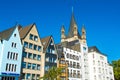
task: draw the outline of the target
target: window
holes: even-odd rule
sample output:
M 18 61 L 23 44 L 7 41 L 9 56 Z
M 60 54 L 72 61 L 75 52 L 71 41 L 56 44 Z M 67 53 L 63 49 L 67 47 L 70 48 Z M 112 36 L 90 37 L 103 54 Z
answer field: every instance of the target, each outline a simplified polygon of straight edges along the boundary
M 36 77 L 37 79 L 38 80 L 39 80 L 40 76 L 38 73 Z
M 15 52 L 13 55 L 13 59 L 15 59 Z
M 40 65 L 38 63 L 37 68 L 37 70 L 40 70 Z
M 18 53 L 16 53 L 16 61 L 18 58 Z
M 70 59 L 72 59 L 72 55 L 70 53 Z
M 99 73 L 101 73 L 101 68 L 99 68 Z
M 35 70 L 36 70 L 36 64 L 32 64 L 32 69 Z
M 31 69 L 31 63 L 28 63 L 27 68 L 30 69 Z
M 17 65 L 15 65 L 14 70 L 15 73 L 16 71 L 16 69 Z
M 10 56 L 10 52 L 8 52 L 7 58 L 9 59 Z
M 49 61 L 50 62 L 52 62 L 52 58 L 50 56 Z
M 25 73 L 22 73 L 22 80 L 26 79 L 25 78 Z
M 28 42 L 24 42 L 24 47 L 28 48 Z
M 34 35 L 30 34 L 29 39 L 32 40 L 33 40 L 33 36 Z
M 33 54 L 33 59 L 37 60 L 36 59 L 37 55 L 35 54 Z
M 93 57 L 94 59 L 94 55 L 93 53 Z
M 100 66 L 100 61 L 98 61 L 98 65 Z
M 33 44 L 31 43 L 29 43 L 29 48 L 32 49 L 33 48 Z
M 14 42 L 13 41 L 11 47 L 15 46 L 14 45 Z
M 17 43 L 15 43 L 14 46 L 15 49 L 17 44 Z
M 93 59 L 93 65 L 95 65 L 95 61 Z
M 37 58 L 37 60 L 41 60 L 41 55 L 38 55 Z
M 80 66 L 80 65 L 81 64 L 77 63 L 77 67 L 79 70 Z
M 34 45 L 34 50 L 37 50 L 37 45 Z
M 14 69 L 14 64 L 12 64 L 12 72 Z
M 67 58 L 69 58 L 69 54 L 67 53 L 66 57 L 67 55 Z
M 14 52 L 11 52 L 10 59 L 12 59 L 13 53 Z
M 83 50 L 86 51 L 86 47 L 83 47 Z
M 26 75 L 26 79 L 30 79 L 30 74 L 29 73 Z
M 23 57 L 27 58 L 27 52 L 23 52 Z
M 35 74 L 32 74 L 32 80 L 35 80 Z
M 94 66 L 94 74 L 96 72 L 96 68 Z
M 73 68 L 76 68 L 76 64 L 77 63 L 73 62 Z
M 60 60 L 61 65 L 62 64 L 65 64 L 65 60 Z
M 11 64 L 9 64 L 9 70 L 8 71 L 12 70 L 11 69 Z
M 45 71 L 48 71 L 49 67 L 48 65 L 45 65 Z
M 8 69 L 8 62 L 6 65 L 6 72 Z
M 31 58 L 32 60 L 32 53 L 28 53 L 28 58 Z
M 22 62 L 22 68 L 26 68 L 26 62 Z
M 34 41 L 38 41 L 38 37 L 36 36 L 34 36 Z
M 104 57 L 102 56 L 99 57 L 101 58 L 99 59 L 104 60 Z
M 38 51 L 41 51 L 41 46 L 38 46 Z
M 14 37 L 16 37 L 16 34 L 14 34 Z

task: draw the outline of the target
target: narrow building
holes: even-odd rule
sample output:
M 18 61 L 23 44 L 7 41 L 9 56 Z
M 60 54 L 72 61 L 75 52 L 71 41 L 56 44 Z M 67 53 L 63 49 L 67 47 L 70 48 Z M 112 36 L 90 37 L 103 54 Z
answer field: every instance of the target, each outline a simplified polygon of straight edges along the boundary
M 60 68 L 62 68 L 62 74 L 60 75 L 58 75 L 58 79 L 63 80 L 68 80 L 68 64 L 66 63 L 65 56 L 63 50 L 63 48 L 61 44 L 57 44 L 56 46 L 58 55 L 57 67 Z
M 0 32 L 0 80 L 18 80 L 18 79 L 20 76 L 21 65 L 22 53 L 22 46 L 19 34 L 18 27 L 16 26 L 17 27 L 13 27 L 7 30 Z
M 21 80 L 39 80 L 40 77 L 44 75 L 44 60 L 43 47 L 40 39 L 39 34 L 38 32 L 35 24 L 31 24 L 33 25 L 29 25 L 25 27 L 23 27 L 19 26 L 19 31 L 21 40 L 23 45 L 23 49 L 22 53 L 23 57 L 22 60 L 21 75 Z
M 44 66 L 45 64 L 44 68 L 44 72 L 47 73 L 50 68 L 53 67 L 57 67 L 57 53 L 56 49 L 53 38 L 52 36 L 49 36 L 41 39 L 43 47 L 43 51 L 45 55 Z
M 90 79 L 88 80 L 114 80 L 114 78 L 113 67 L 109 65 L 111 64 L 108 63 L 107 56 L 108 55 L 106 55 L 101 52 L 100 51 L 96 46 L 92 46 L 94 47 L 89 47 L 89 51 L 88 55 L 89 65 L 90 75 Z

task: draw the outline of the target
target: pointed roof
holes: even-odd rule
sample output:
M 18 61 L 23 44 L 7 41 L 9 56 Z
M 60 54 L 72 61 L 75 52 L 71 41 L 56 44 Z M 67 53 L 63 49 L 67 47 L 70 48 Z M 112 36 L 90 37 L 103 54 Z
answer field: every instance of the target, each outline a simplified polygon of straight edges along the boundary
M 84 23 L 82 26 L 82 32 L 86 32 Z
M 69 38 L 74 36 L 74 26 L 76 25 L 77 26 L 74 15 L 73 11 L 72 14 L 70 24 L 68 35 L 67 37 Z M 80 35 L 78 31 L 78 36 L 80 39 Z
M 49 37 L 42 38 L 41 40 L 43 47 L 43 51 L 46 51 L 47 47 L 49 44 L 49 42 L 52 36 L 47 36 Z
M 11 27 L 13 28 L 10 28 L 1 32 L 0 33 L 0 39 L 3 39 L 8 40 L 12 34 L 16 27 Z
M 23 28 L 20 26 L 19 27 L 20 38 L 22 39 L 26 37 L 26 36 L 35 24 L 34 23 L 32 24 L 27 26 Z
M 64 25 L 62 25 L 61 30 L 64 30 L 65 32 L 65 28 Z

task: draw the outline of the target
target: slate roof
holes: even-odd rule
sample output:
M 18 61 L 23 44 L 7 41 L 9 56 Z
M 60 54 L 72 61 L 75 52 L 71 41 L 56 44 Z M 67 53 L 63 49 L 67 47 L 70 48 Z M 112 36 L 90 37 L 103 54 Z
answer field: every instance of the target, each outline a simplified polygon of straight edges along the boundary
M 96 46 L 93 46 L 88 48 L 88 52 L 94 52 L 92 51 L 100 52 Z
M 75 19 L 73 12 L 72 14 L 70 24 L 69 31 L 67 37 L 68 38 L 70 38 L 74 36 L 74 33 L 73 35 L 74 31 L 74 25 L 77 25 Z M 78 33 L 78 38 L 82 38 L 81 37 L 79 33 L 79 30 L 78 32 L 77 35 Z
M 75 41 L 68 42 L 66 41 L 56 45 L 58 47 L 59 46 L 68 48 L 79 52 L 81 51 L 80 46 L 80 42 L 79 44 L 78 40 L 73 40 Z
M 19 31 L 21 40 L 22 39 L 24 39 L 29 32 L 35 24 L 31 24 L 31 25 L 26 26 L 22 28 L 23 27 L 19 26 Z
M 52 36 L 47 36 L 49 37 L 42 38 L 41 40 L 43 47 L 43 51 L 46 51 L 46 49 L 49 44 L 49 42 Z
M 99 53 L 100 54 L 107 56 L 107 55 L 101 52 L 100 51 L 96 46 L 91 46 L 93 47 L 88 47 L 88 52 L 94 52 L 95 51 Z
M 1 32 L 0 33 L 0 39 L 3 39 L 8 40 L 12 34 L 16 27 L 11 27 L 13 28 L 10 28 Z

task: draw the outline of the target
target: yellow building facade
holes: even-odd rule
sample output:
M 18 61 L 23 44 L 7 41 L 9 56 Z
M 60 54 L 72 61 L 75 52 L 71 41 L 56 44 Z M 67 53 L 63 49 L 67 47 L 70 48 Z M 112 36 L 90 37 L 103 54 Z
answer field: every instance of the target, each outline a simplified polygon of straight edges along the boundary
M 21 28 L 23 27 L 19 27 L 19 30 L 21 39 L 23 46 L 23 51 L 22 55 L 23 55 L 22 61 L 21 74 L 21 79 L 26 80 L 40 80 L 38 79 L 44 75 L 44 57 L 43 48 L 38 32 L 35 24 L 33 24 L 28 26 Z

